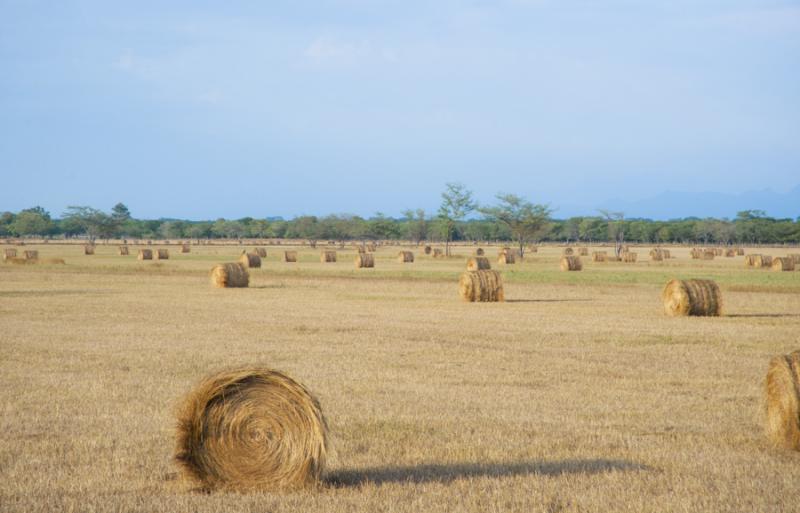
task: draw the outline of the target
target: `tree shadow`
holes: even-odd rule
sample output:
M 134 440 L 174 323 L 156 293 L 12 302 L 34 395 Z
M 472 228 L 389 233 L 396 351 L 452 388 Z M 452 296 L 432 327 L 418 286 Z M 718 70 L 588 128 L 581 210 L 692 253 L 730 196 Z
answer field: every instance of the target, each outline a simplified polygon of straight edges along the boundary
M 800 314 L 764 313 L 760 313 L 756 314 L 725 314 L 724 317 L 737 318 L 783 318 L 800 317 Z
M 412 466 L 390 466 L 340 470 L 329 475 L 326 480 L 333 487 L 354 487 L 370 483 L 380 485 L 388 483 L 448 483 L 461 478 L 478 477 L 502 477 L 534 474 L 532 475 L 555 476 L 569 474 L 595 474 L 614 471 L 636 471 L 651 470 L 649 466 L 622 460 L 596 459 L 572 459 L 556 461 L 537 461 L 502 463 L 468 463 L 446 464 L 428 464 Z
M 506 299 L 505 302 L 510 303 L 547 303 L 570 302 L 587 302 L 594 301 L 594 299 L 586 298 L 578 298 L 574 299 Z

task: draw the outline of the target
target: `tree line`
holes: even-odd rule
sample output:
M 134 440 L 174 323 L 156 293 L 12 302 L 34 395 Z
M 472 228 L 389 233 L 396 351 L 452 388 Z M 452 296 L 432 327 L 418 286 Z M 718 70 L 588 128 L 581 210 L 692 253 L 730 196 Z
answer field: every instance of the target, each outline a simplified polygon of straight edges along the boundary
M 538 242 L 586 243 L 615 242 L 618 246 L 625 242 L 651 243 L 734 244 L 767 244 L 800 243 L 800 219 L 776 219 L 759 210 L 742 210 L 733 219 L 699 218 L 692 217 L 665 221 L 632 218 L 626 219 L 624 213 L 601 211 L 596 215 L 556 219 L 550 206 L 532 203 L 514 194 L 498 194 L 494 205 L 479 205 L 472 199 L 472 193 L 461 184 L 446 184 L 439 210 L 431 215 L 423 209 L 408 209 L 398 219 L 378 213 L 368 218 L 347 214 L 335 214 L 324 216 L 301 216 L 288 220 L 280 218 L 245 218 L 197 221 L 174 219 L 147 220 L 134 218 L 125 204 L 119 203 L 106 212 L 87 206 L 71 206 L 56 219 L 39 205 L 16 213 L 6 212 L 0 213 L 0 237 L 27 237 L 108 239 L 113 238 L 165 239 L 248 238 L 286 238 L 316 240 L 376 240 L 395 239 L 444 242 L 448 247 L 450 241 L 511 241 L 523 251 L 526 245 Z

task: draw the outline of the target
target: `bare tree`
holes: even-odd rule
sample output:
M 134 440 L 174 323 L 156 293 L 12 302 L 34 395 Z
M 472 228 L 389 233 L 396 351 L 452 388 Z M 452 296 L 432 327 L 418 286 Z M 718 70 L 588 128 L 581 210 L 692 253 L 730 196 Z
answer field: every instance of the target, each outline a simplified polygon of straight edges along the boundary
M 602 209 L 597 210 L 606 218 L 608 225 L 608 232 L 609 238 L 615 242 L 615 256 L 620 258 L 621 251 L 624 244 L 624 212 L 613 212 Z

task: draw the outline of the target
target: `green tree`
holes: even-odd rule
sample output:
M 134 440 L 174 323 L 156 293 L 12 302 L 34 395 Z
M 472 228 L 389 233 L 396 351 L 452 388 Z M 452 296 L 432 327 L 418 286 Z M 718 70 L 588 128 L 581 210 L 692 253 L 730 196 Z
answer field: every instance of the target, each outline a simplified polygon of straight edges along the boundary
M 405 229 L 406 237 L 416 244 L 423 240 L 426 240 L 428 236 L 429 224 L 424 209 L 408 209 L 403 212 L 405 219 Z
M 98 238 L 109 238 L 114 235 L 120 225 L 121 221 L 99 210 L 86 206 L 69 206 L 62 216 L 62 218 L 65 222 L 80 226 L 92 241 Z
M 459 183 L 447 183 L 445 191 L 441 195 L 442 199 L 442 203 L 438 211 L 439 227 L 446 244 L 445 253 L 448 257 L 450 253 L 449 244 L 455 232 L 457 223 L 476 208 L 476 205 L 472 198 L 472 192 L 466 189 L 464 185 Z
M 525 247 L 537 238 L 542 236 L 549 225 L 549 221 L 552 210 L 547 205 L 534 204 L 514 194 L 504 194 L 500 193 L 496 197 L 499 202 L 496 206 L 479 209 L 487 219 L 505 225 L 511 233 L 513 239 L 519 247 L 520 255 L 524 257 Z
M 10 232 L 18 236 L 31 236 L 36 235 L 41 236 L 49 234 L 52 230 L 54 226 L 49 213 L 39 206 L 23 210 L 15 216 L 13 221 L 9 224 L 8 229 Z

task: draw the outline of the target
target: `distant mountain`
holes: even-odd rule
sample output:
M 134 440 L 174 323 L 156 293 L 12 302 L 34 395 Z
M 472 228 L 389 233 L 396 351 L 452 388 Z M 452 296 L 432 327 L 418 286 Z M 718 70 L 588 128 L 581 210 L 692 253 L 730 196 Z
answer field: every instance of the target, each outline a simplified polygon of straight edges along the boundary
M 737 212 L 744 210 L 764 210 L 769 217 L 795 219 L 800 217 L 800 184 L 786 194 L 775 193 L 769 189 L 758 191 L 751 191 L 740 194 L 728 194 L 709 192 L 694 193 L 690 192 L 667 191 L 650 198 L 641 200 L 611 200 L 603 202 L 587 212 L 585 207 L 570 206 L 562 208 L 556 213 L 557 217 L 567 217 L 575 215 L 596 215 L 599 208 L 624 212 L 626 218 L 648 218 L 656 220 L 664 220 L 689 217 L 697 217 L 734 218 Z

